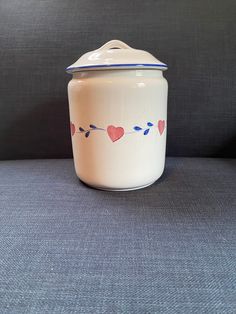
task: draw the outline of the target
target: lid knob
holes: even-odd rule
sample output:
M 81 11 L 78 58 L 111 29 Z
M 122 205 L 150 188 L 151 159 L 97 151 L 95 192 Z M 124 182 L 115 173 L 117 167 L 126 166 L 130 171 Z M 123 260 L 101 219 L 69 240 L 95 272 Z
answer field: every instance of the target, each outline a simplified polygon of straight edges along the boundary
M 132 48 L 125 43 L 119 40 L 112 40 L 108 42 L 103 45 L 99 48 L 96 50 L 100 50 L 117 49 L 134 49 Z

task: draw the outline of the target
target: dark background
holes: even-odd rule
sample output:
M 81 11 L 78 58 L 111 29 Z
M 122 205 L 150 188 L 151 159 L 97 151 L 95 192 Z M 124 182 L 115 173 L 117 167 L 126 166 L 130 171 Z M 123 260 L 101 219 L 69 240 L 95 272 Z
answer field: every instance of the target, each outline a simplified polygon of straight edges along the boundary
M 0 0 L 0 60 L 1 64 L 0 75 L 0 159 L 41 158 L 60 158 L 72 156 L 69 129 L 69 121 L 66 85 L 71 77 L 63 70 L 85 52 L 96 49 L 107 41 L 113 39 L 123 40 L 135 48 L 147 50 L 169 65 L 169 70 L 164 73 L 169 82 L 168 123 L 168 134 L 167 155 L 172 156 L 192 156 L 235 157 L 235 152 L 233 148 L 236 125 L 235 69 L 236 59 L 236 35 L 235 26 L 236 0 L 195 1 L 185 0 L 179 1 L 167 0 L 149 1 L 73 0 L 69 1 L 61 0 L 42 1 L 18 0 L 5 1 Z

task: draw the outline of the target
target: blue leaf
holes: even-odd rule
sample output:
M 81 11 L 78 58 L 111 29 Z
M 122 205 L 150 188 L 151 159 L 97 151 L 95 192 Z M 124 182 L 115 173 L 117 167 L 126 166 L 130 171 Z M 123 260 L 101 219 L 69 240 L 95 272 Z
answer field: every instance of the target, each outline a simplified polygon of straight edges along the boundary
M 142 128 L 138 126 L 134 126 L 133 130 L 134 129 L 135 131 L 139 131 L 143 129 Z
M 90 124 L 89 127 L 93 129 L 94 129 L 98 128 L 94 125 Z
M 143 134 L 146 135 L 148 134 L 150 129 L 146 129 Z
M 79 127 L 79 130 L 82 132 L 84 132 L 84 129 L 81 127 Z
M 153 125 L 153 123 L 149 122 L 148 121 L 147 126 L 152 127 Z
M 85 134 L 86 139 L 90 134 L 90 131 L 87 131 Z

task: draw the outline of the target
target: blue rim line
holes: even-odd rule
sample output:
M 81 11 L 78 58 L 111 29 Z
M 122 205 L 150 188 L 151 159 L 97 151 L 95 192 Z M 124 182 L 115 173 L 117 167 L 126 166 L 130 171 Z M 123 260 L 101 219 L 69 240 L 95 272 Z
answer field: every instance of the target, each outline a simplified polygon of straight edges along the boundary
M 118 67 L 134 67 L 132 66 L 139 67 L 158 67 L 167 68 L 169 67 L 165 64 L 106 64 L 102 65 L 91 65 L 87 66 L 71 67 L 72 68 L 68 67 L 67 66 L 66 71 L 71 71 L 83 69 L 100 68 Z

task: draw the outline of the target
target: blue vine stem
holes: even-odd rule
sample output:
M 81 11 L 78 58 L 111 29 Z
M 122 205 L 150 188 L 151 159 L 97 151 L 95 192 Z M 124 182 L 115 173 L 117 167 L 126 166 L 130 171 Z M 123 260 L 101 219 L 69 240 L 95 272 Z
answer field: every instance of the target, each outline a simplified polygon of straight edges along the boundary
M 99 130 L 102 131 L 107 131 L 103 128 L 100 128 L 95 126 L 95 125 L 90 124 L 89 127 L 89 129 L 85 129 L 81 127 L 79 127 L 79 131 L 76 133 L 85 133 L 85 137 L 88 137 L 89 136 L 91 131 Z
M 149 133 L 150 129 L 150 128 L 154 126 L 154 124 L 150 122 L 147 122 L 147 127 L 143 128 L 139 126 L 135 126 L 133 127 L 134 131 L 138 132 L 142 131 L 143 133 L 143 135 L 147 135 Z

